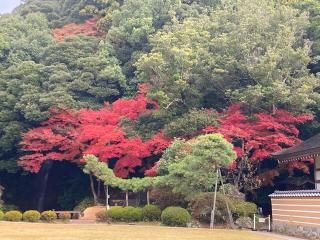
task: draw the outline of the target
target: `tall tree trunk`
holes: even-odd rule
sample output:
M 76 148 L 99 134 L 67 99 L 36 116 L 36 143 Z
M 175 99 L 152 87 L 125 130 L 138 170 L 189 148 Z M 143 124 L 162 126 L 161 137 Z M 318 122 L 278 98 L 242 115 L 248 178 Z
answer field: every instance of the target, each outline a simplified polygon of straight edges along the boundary
M 213 229 L 214 227 L 215 216 L 216 204 L 217 193 L 218 181 L 219 176 L 218 171 L 217 169 L 216 179 L 215 186 L 214 196 L 213 205 L 213 207 L 211 212 L 210 225 L 210 229 Z
M 91 191 L 93 196 L 94 204 L 97 205 L 98 205 L 98 199 L 96 191 L 94 185 L 94 181 L 93 176 L 92 174 L 88 175 L 90 176 L 90 183 Z
M 98 200 L 100 198 L 101 194 L 101 182 L 102 181 L 98 180 L 97 193 Z
M 129 200 L 128 191 L 125 191 L 126 203 L 127 208 L 129 205 Z
M 234 184 L 237 190 L 239 190 L 240 186 L 239 185 L 241 177 L 241 176 L 243 173 L 244 161 L 245 161 L 242 157 L 240 160 L 240 164 L 237 177 L 235 179 Z
M 147 189 L 147 205 L 150 205 L 150 191 L 151 190 Z
M 44 210 L 44 202 L 47 188 L 50 171 L 53 165 L 53 161 L 45 161 L 42 165 L 39 175 L 38 174 L 40 181 L 40 185 L 38 189 L 39 192 L 37 204 L 37 208 L 40 212 Z
M 108 211 L 109 208 L 109 186 L 107 185 L 105 185 L 105 191 L 106 203 L 106 207 Z

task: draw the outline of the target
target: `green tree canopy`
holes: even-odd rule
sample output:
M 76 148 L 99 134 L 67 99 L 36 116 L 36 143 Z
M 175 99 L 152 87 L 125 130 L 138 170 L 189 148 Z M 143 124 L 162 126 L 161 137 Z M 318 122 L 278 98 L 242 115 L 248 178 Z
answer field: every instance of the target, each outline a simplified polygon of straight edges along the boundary
M 194 20 L 186 20 L 182 23 L 177 22 L 171 27 L 158 32 L 151 40 L 151 52 L 142 56 L 137 63 L 139 77 L 153 86 L 152 95 L 159 100 L 163 107 L 171 105 L 185 106 L 189 108 L 203 106 L 219 107 L 233 100 L 249 103 L 253 110 L 271 110 L 275 107 L 280 107 L 296 111 L 305 111 L 308 107 L 315 106 L 319 101 L 319 93 L 316 92 L 316 88 L 319 84 L 319 79 L 310 74 L 307 67 L 310 60 L 309 54 L 311 44 L 305 37 L 308 24 L 308 16 L 289 6 L 279 4 L 273 1 L 239 0 L 241 1 L 225 1 L 209 16 L 204 16 Z
M 210 192 L 214 191 L 214 185 L 217 177 L 216 170 L 219 168 L 225 167 L 231 163 L 232 161 L 236 159 L 236 155 L 231 144 L 224 139 L 222 135 L 218 134 L 210 134 L 206 135 L 202 135 L 194 139 L 187 141 L 177 139 L 165 152 L 159 164 L 159 174 L 165 176 L 166 184 L 173 188 L 174 192 L 178 193 L 190 198 L 196 193 L 203 192 Z

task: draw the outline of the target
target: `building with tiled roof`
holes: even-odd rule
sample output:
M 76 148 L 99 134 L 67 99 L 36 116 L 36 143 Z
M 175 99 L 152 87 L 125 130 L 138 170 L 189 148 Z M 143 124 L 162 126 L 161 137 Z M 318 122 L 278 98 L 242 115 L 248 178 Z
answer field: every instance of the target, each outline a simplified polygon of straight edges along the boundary
M 300 227 L 311 231 L 320 229 L 320 134 L 318 134 L 313 137 L 295 146 L 273 154 L 273 157 L 281 164 L 283 164 L 295 161 L 300 161 L 313 159 L 314 163 L 315 189 L 311 190 L 280 191 L 276 191 L 270 195 L 272 204 L 272 213 L 273 225 L 275 229 L 281 227 L 281 228 Z

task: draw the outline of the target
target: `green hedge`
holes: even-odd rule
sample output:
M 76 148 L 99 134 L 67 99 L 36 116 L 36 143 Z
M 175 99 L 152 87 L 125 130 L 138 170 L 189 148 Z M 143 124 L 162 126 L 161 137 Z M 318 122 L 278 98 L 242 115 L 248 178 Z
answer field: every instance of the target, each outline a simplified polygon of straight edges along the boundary
M 143 219 L 143 213 L 142 208 L 134 207 L 124 207 L 124 210 L 123 221 L 128 222 L 135 222 L 142 221 Z
M 146 221 L 156 221 L 160 220 L 161 216 L 161 211 L 160 207 L 159 207 L 155 205 L 147 205 L 142 209 L 143 213 L 143 219 Z
M 122 221 L 123 216 L 124 214 L 123 207 L 117 206 L 113 206 L 115 207 L 111 207 L 107 212 L 107 214 L 108 218 L 109 218 L 114 221 Z
M 111 207 L 107 212 L 107 214 L 108 218 L 114 221 L 120 221 L 129 222 L 142 221 L 143 219 L 143 213 L 142 208 L 128 207 L 124 207 L 114 206 L 116 207 Z
M 3 211 L 0 210 L 0 221 L 4 219 L 4 215 L 5 215 Z
M 7 221 L 18 222 L 22 220 L 22 213 L 19 211 L 17 211 L 13 210 L 15 211 L 10 211 L 6 213 L 5 212 L 5 217 L 3 218 Z
M 23 213 L 23 220 L 27 222 L 36 222 L 40 220 L 41 216 L 41 215 L 38 211 L 34 210 L 30 210 Z
M 171 226 L 178 226 L 185 227 L 191 220 L 191 216 L 187 210 L 183 208 L 179 207 L 168 207 L 162 212 L 161 216 L 161 220 L 164 225 Z
M 57 219 L 57 214 L 53 211 L 45 211 L 41 213 L 41 220 L 48 222 L 52 222 Z

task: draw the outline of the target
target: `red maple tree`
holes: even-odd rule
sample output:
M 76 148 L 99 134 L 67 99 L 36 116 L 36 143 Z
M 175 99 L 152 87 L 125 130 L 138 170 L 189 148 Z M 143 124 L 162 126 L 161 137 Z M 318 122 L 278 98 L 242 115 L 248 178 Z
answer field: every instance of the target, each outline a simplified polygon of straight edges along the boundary
M 312 115 L 302 115 L 296 116 L 284 110 L 277 110 L 273 113 L 259 113 L 252 115 L 248 115 L 244 113 L 242 104 L 234 104 L 226 110 L 219 114 L 219 127 L 208 127 L 202 131 L 206 133 L 218 132 L 224 135 L 227 140 L 233 144 L 238 157 L 236 161 L 230 166 L 230 171 L 233 176 L 234 182 L 236 186 L 240 187 L 254 188 L 259 185 L 262 181 L 266 182 L 278 174 L 274 171 L 262 174 L 257 176 L 258 167 L 260 162 L 270 157 L 272 153 L 279 151 L 283 149 L 294 145 L 300 141 L 299 136 L 299 131 L 297 125 L 313 119 Z
M 111 160 L 115 160 L 114 170 L 116 175 L 124 178 L 128 177 L 130 173 L 135 173 L 137 166 L 146 171 L 150 166 L 144 160 L 152 156 L 160 155 L 163 150 L 169 145 L 170 141 L 160 132 L 147 141 L 143 141 L 139 136 L 129 138 L 120 123 L 124 119 L 137 120 L 140 115 L 150 111 L 157 107 L 156 103 L 146 98 L 143 87 L 140 92 L 134 99 L 120 99 L 111 104 L 106 102 L 104 109 L 97 110 L 83 109 L 79 111 L 61 110 L 52 110 L 52 116 L 39 127 L 31 130 L 23 135 L 22 148 L 27 154 L 21 157 L 19 163 L 24 169 L 33 172 L 38 172 L 43 162 L 48 160 L 59 161 L 65 160 L 74 162 L 78 164 L 84 163 L 83 155 L 88 154 L 94 154 L 102 161 L 107 163 Z
M 52 33 L 54 38 L 56 42 L 59 42 L 64 41 L 65 37 L 70 37 L 78 35 L 93 36 L 98 36 L 103 35 L 102 33 L 97 30 L 97 23 L 98 19 L 94 17 L 90 19 L 83 23 L 79 24 L 71 23 L 66 25 L 61 28 L 59 28 L 53 29 Z

